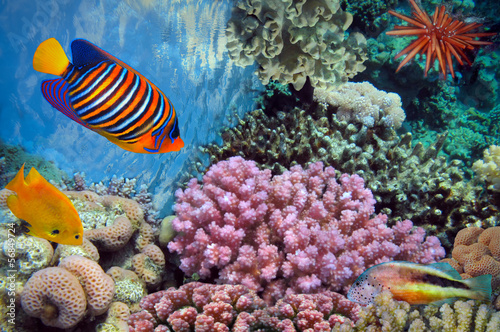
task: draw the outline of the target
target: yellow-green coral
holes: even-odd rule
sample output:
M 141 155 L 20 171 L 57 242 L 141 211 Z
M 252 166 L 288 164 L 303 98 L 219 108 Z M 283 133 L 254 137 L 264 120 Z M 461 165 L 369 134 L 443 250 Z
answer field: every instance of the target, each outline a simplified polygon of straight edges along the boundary
M 488 184 L 488 189 L 495 191 L 500 191 L 500 146 L 492 145 L 484 151 L 484 156 L 483 160 L 479 160 L 474 163 L 472 167 L 475 172 L 479 175 L 481 179 L 485 180 Z
M 359 314 L 359 320 L 354 324 L 348 319 L 342 324 L 337 324 L 332 331 L 341 332 L 350 332 L 361 331 L 365 332 L 386 331 L 396 332 L 403 331 L 418 332 L 422 331 L 443 332 L 460 332 L 464 331 L 485 332 L 491 332 L 500 331 L 500 312 L 495 311 L 486 305 L 476 301 L 471 300 L 467 301 L 457 301 L 450 305 L 446 303 L 440 307 L 435 305 L 429 305 L 424 307 L 412 308 L 407 302 L 397 301 L 393 300 L 391 292 L 383 292 L 376 297 L 374 303 L 362 308 Z
M 345 34 L 346 29 L 352 24 L 353 15 L 342 11 L 338 0 L 316 0 L 312 1 L 294 0 L 241 0 L 236 3 L 231 20 L 228 23 L 227 34 L 227 46 L 231 59 L 241 66 L 248 66 L 255 61 L 259 64 L 258 75 L 264 84 L 268 84 L 271 79 L 277 80 L 284 84 L 292 83 L 297 90 L 301 89 L 309 76 L 312 86 L 325 88 L 343 83 L 365 68 L 362 64 L 366 58 L 366 39 L 359 33 Z

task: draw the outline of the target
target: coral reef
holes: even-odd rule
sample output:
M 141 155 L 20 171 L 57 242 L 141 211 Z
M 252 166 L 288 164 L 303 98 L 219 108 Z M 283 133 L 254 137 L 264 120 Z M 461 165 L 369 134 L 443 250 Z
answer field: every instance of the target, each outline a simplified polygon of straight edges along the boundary
M 115 286 L 115 291 L 113 301 L 125 303 L 130 306 L 138 303 L 147 293 L 145 282 L 137 276 L 137 274 L 132 271 L 128 270 L 115 266 L 109 269 L 106 273 L 113 279 Z
M 424 307 L 412 308 L 407 302 L 397 301 L 393 300 L 391 292 L 383 292 L 375 297 L 375 302 L 361 309 L 359 313 L 359 318 L 356 322 L 348 319 L 341 323 L 336 325 L 331 331 L 336 332 L 349 332 L 382 331 L 402 332 L 405 331 L 415 332 L 420 331 L 443 331 L 447 332 L 466 331 L 472 331 L 493 332 L 500 329 L 500 312 L 491 310 L 488 306 L 472 300 L 466 301 L 456 301 L 451 305 L 447 303 L 440 306 L 434 305 L 429 305 Z
M 168 246 L 171 251 L 181 255 L 181 269 L 188 275 L 196 273 L 203 278 L 211 277 L 212 268 L 220 269 L 218 282 L 245 285 L 251 289 L 264 292 L 264 297 L 270 302 L 282 297 L 285 293 L 312 293 L 324 290 L 345 290 L 367 268 L 376 264 L 394 259 L 430 263 L 444 256 L 444 251 L 436 237 L 425 238 L 425 231 L 419 228 L 412 230 L 412 221 L 399 222 L 391 228 L 387 227 L 387 216 L 382 214 L 373 216 L 375 202 L 370 190 L 364 188 L 364 181 L 358 176 L 344 174 L 337 180 L 333 167 L 324 168 L 320 162 L 309 165 L 307 171 L 296 165 L 281 175 L 272 178 L 269 170 L 260 171 L 253 161 L 246 161 L 240 157 L 234 157 L 212 166 L 203 178 L 202 188 L 193 178 L 185 191 L 179 189 L 176 193 L 177 201 L 175 207 L 177 217 L 173 222 L 174 229 L 179 233 Z
M 85 238 L 89 240 L 97 246 L 100 250 L 107 251 L 116 251 L 124 247 L 129 241 L 134 231 L 132 224 L 129 219 L 125 216 L 118 216 L 114 221 L 113 225 L 101 228 L 86 230 L 84 233 Z
M 448 163 L 444 157 L 438 155 L 446 139 L 446 134 L 438 135 L 434 142 L 426 148 L 420 143 L 412 142 L 412 135 L 408 133 L 398 137 L 394 131 L 383 127 L 368 128 L 338 120 L 332 108 L 320 104 L 304 110 L 297 108 L 287 113 L 279 112 L 276 117 L 267 115 L 261 110 L 256 110 L 247 114 L 245 119 L 239 119 L 239 125 L 222 133 L 223 141 L 222 147 L 213 143 L 202 150 L 209 154 L 212 164 L 236 155 L 256 161 L 260 167 L 270 169 L 277 175 L 295 164 L 306 165 L 311 162 L 322 161 L 325 165 L 334 167 L 337 171 L 360 175 L 377 200 L 377 211 L 383 212 L 396 220 L 411 219 L 415 225 L 424 227 L 430 234 L 438 236 L 446 248 L 451 249 L 452 240 L 457 232 L 465 226 L 472 225 L 496 217 L 496 206 L 480 195 L 484 189 L 472 182 L 467 182 L 461 169 L 461 164 L 457 159 Z
M 106 274 L 96 262 L 80 256 L 68 256 L 61 260 L 58 266 L 65 269 L 75 275 L 82 286 L 85 292 L 87 299 L 87 309 L 92 316 L 96 316 L 105 313 L 110 305 L 114 295 L 114 283 L 112 278 Z
M 86 238 L 84 236 L 82 245 L 78 246 L 66 245 L 58 244 L 54 253 L 51 264 L 55 264 L 66 257 L 76 255 L 87 258 L 96 262 L 98 262 L 100 257 L 98 249 Z
M 370 128 L 376 125 L 395 128 L 396 129 L 400 128 L 405 118 L 405 114 L 402 108 L 401 98 L 396 93 L 388 93 L 384 91 L 376 89 L 373 85 L 367 82 L 361 83 L 346 83 L 337 89 L 329 90 L 318 88 L 314 90 L 314 100 L 319 103 L 325 103 L 336 109 L 337 120 L 353 123 L 360 123 Z
M 106 312 L 110 305 L 114 294 L 114 283 L 111 277 L 105 274 L 101 267 L 96 262 L 80 256 L 68 256 L 61 260 L 58 267 L 51 267 L 43 269 L 33 274 L 22 291 L 21 298 L 22 307 L 28 315 L 40 318 L 45 325 L 62 328 L 69 328 L 75 326 L 84 316 L 87 310 L 91 316 L 100 315 Z
M 137 254 L 132 257 L 132 268 L 141 279 L 145 281 L 146 285 L 150 288 L 155 288 L 161 283 L 162 279 L 161 275 L 163 270 L 165 266 L 165 257 L 161 249 L 157 246 L 153 244 L 148 244 L 143 248 L 141 253 Z
M 95 332 L 129 332 L 128 321 L 130 315 L 130 311 L 128 306 L 124 303 L 120 302 L 113 302 L 110 307 L 108 311 L 106 321 L 103 323 L 98 325 Z
M 487 182 L 488 186 L 488 189 L 498 192 L 500 192 L 500 146 L 491 145 L 489 148 L 484 151 L 484 159 L 476 161 L 473 165 L 472 168 L 481 179 Z
M 227 29 L 227 47 L 231 59 L 241 66 L 249 66 L 255 61 L 260 65 L 257 74 L 265 86 L 272 80 L 277 80 L 283 84 L 292 83 L 297 90 L 301 89 L 309 76 L 312 86 L 325 88 L 343 83 L 364 69 L 366 41 L 362 34 L 355 32 L 348 34 L 344 33 L 352 21 L 352 15 L 341 10 L 339 0 L 321 0 L 310 4 L 302 1 L 292 0 L 253 1 L 241 0 L 235 4 Z
M 62 182 L 62 180 L 67 178 L 67 175 L 62 171 L 58 169 L 54 163 L 47 160 L 40 156 L 29 154 L 22 146 L 15 146 L 7 144 L 0 139 L 0 187 L 3 188 L 15 175 L 24 163 L 25 165 L 25 169 L 29 170 L 34 166 L 44 178 L 50 181 L 54 181 L 58 183 Z
M 500 291 L 500 227 L 492 227 L 485 229 L 474 227 L 471 227 L 460 230 L 455 239 L 454 246 L 451 259 L 448 258 L 443 260 L 455 268 L 461 275 L 464 279 L 486 274 L 492 274 L 492 289 L 497 295 Z M 500 311 L 500 299 L 499 297 L 495 304 Z
M 353 15 L 353 25 L 362 29 L 365 34 L 377 36 L 388 24 L 387 10 L 394 7 L 398 2 L 398 0 L 379 1 L 361 0 L 342 0 L 342 8 Z
M 252 291 L 243 286 L 205 284 L 197 282 L 192 282 L 181 286 L 177 289 L 173 288 L 148 295 L 141 302 L 142 311 L 131 315 L 129 321 L 131 332 L 140 331 L 144 332 L 163 331 L 169 331 L 168 326 L 174 331 L 186 331 L 190 330 L 203 331 L 250 331 L 257 330 L 295 331 L 294 324 L 298 327 L 300 331 L 305 331 L 309 328 L 320 328 L 325 331 L 334 326 L 336 322 L 347 317 L 355 319 L 360 306 L 349 301 L 340 294 L 329 292 L 311 295 L 289 295 L 282 299 L 273 307 L 267 307 L 263 301 Z
M 83 318 L 87 304 L 84 291 L 77 278 L 71 273 L 63 268 L 55 267 L 49 267 L 33 274 L 24 287 L 21 297 L 22 308 L 31 316 L 40 318 L 45 325 L 66 329 L 74 326 Z

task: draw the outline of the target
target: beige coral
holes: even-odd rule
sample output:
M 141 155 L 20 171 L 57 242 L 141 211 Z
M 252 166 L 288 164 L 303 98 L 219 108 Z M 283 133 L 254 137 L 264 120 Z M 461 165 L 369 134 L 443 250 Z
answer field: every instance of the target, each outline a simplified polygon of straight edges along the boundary
M 500 146 L 492 145 L 487 149 L 483 151 L 483 160 L 478 160 L 473 164 L 472 168 L 481 179 L 485 180 L 489 184 L 488 189 L 495 191 L 500 191 Z
M 147 286 L 152 288 L 158 286 L 162 279 L 161 274 L 165 266 L 165 258 L 163 253 L 161 249 L 157 246 L 153 244 L 150 244 L 143 248 L 142 253 L 133 256 L 132 261 L 132 266 L 134 270 L 141 279 L 145 281 Z
M 97 210 L 101 212 L 107 209 L 115 209 L 117 214 L 125 214 L 130 221 L 134 230 L 138 229 L 144 221 L 144 213 L 140 205 L 134 200 L 122 197 L 109 195 L 101 196 L 94 192 L 90 191 L 64 191 L 65 194 L 76 203 L 75 206 L 79 212 Z
M 324 89 L 318 88 L 314 90 L 314 100 L 320 103 L 325 103 L 337 109 L 336 113 L 339 120 L 348 122 L 361 123 L 369 127 L 373 127 L 378 124 L 396 129 L 400 128 L 405 118 L 405 114 L 402 108 L 402 104 L 400 96 L 394 93 L 388 93 L 384 91 L 376 89 L 371 83 L 365 82 L 360 83 L 347 83 L 335 89 Z
M 109 195 L 107 195 L 102 197 L 102 203 L 105 205 L 109 205 L 114 206 L 118 205 L 125 213 L 129 219 L 131 223 L 134 230 L 140 227 L 144 221 L 144 213 L 140 205 L 136 201 L 122 197 Z
M 12 195 L 16 193 L 15 192 L 7 189 L 1 189 L 0 192 L 0 208 L 4 209 L 8 209 L 7 202 L 7 198 Z
M 366 58 L 366 39 L 359 33 L 352 33 L 346 36 L 345 32 L 352 22 L 352 15 L 342 11 L 338 0 L 320 0 L 307 2 L 300 0 L 241 0 L 236 3 L 227 28 L 227 48 L 231 58 L 237 65 L 248 66 L 255 61 L 261 66 L 256 73 L 265 85 L 272 79 L 277 80 L 284 84 L 292 83 L 297 90 L 301 89 L 309 76 L 313 87 L 329 87 L 343 83 L 365 68 L 362 64 Z
M 139 233 L 136 240 L 135 246 L 136 250 L 141 251 L 143 250 L 143 248 L 152 243 L 153 243 L 154 239 L 154 232 L 152 226 L 146 223 L 143 223 L 139 231 Z
M 133 234 L 134 230 L 130 221 L 126 216 L 119 216 L 114 221 L 113 225 L 101 228 L 93 229 L 84 231 L 84 237 L 92 242 L 100 249 L 106 251 L 116 251 L 124 247 L 129 241 Z
M 124 302 L 132 306 L 133 305 L 139 303 L 142 298 L 147 294 L 146 285 L 144 281 L 133 271 L 127 270 L 117 266 L 112 266 L 106 273 L 113 279 L 115 284 L 115 288 L 114 301 Z
M 103 271 L 99 264 L 86 258 L 79 256 L 70 256 L 60 260 L 59 267 L 63 268 L 75 275 L 81 284 L 87 296 L 88 308 L 92 315 L 100 315 L 107 311 L 112 301 L 114 293 L 114 283 L 111 277 Z
M 8 252 L 14 249 L 13 252 L 18 271 L 22 274 L 29 276 L 34 272 L 46 267 L 50 264 L 54 251 L 50 242 L 44 239 L 22 234 L 15 237 L 15 248 L 12 248 L 10 241 L 4 241 L 2 244 L 2 251 L 0 256 L 7 257 L 11 257 Z
M 37 272 L 29 279 L 24 288 L 21 297 L 22 306 L 25 312 L 31 316 L 40 318 L 45 325 L 65 329 L 75 326 L 83 317 L 85 313 L 86 303 L 85 294 L 82 287 L 75 276 L 65 269 L 57 267 L 50 267 Z
M 128 323 L 128 319 L 130 315 L 130 311 L 126 303 L 116 301 L 112 303 L 108 311 L 106 321 L 98 326 L 96 330 L 99 332 L 103 331 L 125 332 L 129 331 Z
M 99 253 L 96 247 L 84 236 L 82 245 L 77 246 L 67 245 L 58 244 L 53 256 L 52 264 L 56 264 L 62 259 L 66 257 L 74 255 L 78 255 L 92 260 L 98 262 L 100 257 Z

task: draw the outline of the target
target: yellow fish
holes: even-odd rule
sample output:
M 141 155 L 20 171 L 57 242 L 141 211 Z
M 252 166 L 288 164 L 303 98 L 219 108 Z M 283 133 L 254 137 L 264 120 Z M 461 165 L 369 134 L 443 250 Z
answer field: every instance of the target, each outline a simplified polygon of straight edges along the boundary
M 24 180 L 24 164 L 12 181 L 7 184 L 5 188 L 13 191 L 17 194 L 7 197 L 7 205 L 15 216 L 29 224 L 27 234 L 65 245 L 81 245 L 83 241 L 83 228 L 82 223 L 77 211 L 68 197 L 42 177 L 35 168 L 32 167 L 28 175 Z
M 462 279 L 459 273 L 448 263 L 437 263 L 426 265 L 402 261 L 392 261 L 373 266 L 360 275 L 351 287 L 347 294 L 348 300 L 366 305 L 372 302 L 375 296 L 381 291 L 388 290 L 392 293 L 395 300 L 405 301 L 411 304 L 427 304 L 431 303 L 440 304 L 444 302 L 451 302 L 458 298 L 467 298 L 484 301 L 490 301 L 492 292 L 491 283 L 492 276 L 489 274 L 467 279 Z

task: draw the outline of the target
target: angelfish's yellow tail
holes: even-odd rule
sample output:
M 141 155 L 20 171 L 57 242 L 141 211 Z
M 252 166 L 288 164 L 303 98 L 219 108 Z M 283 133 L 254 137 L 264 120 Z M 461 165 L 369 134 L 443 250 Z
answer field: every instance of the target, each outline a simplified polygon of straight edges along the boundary
M 59 42 L 54 38 L 50 38 L 41 43 L 36 50 L 33 59 L 33 68 L 37 71 L 58 76 L 62 76 L 64 72 L 70 63 L 70 62 L 63 49 Z

